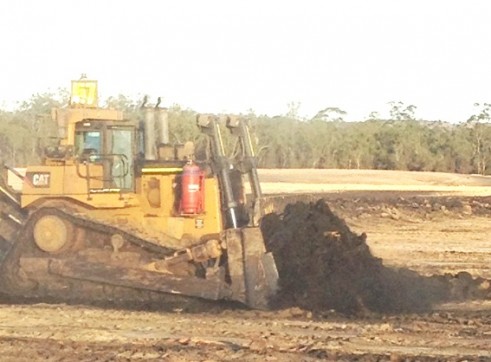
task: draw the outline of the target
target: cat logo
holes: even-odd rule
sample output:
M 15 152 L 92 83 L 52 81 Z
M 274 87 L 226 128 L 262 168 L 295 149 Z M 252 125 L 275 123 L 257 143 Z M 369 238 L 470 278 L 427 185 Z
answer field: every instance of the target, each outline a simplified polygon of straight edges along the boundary
M 40 188 L 49 188 L 50 186 L 50 173 L 48 173 L 28 172 L 26 176 L 32 185 L 33 187 Z

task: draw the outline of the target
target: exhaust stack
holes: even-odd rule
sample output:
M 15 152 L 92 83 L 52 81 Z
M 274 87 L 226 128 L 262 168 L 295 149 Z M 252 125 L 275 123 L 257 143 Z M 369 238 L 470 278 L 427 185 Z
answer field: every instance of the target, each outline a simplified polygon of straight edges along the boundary
M 153 108 L 144 108 L 144 145 L 145 143 L 144 152 L 145 160 L 156 160 L 156 150 L 155 121 L 155 113 Z
M 160 132 L 159 136 L 159 140 L 160 144 L 164 144 L 165 145 L 169 144 L 169 126 L 168 113 L 166 108 L 156 108 L 157 116 L 157 120 Z

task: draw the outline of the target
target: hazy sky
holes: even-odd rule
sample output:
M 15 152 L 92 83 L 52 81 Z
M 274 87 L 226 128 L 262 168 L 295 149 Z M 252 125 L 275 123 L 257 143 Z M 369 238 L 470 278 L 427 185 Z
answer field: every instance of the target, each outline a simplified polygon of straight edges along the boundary
M 323 108 L 334 106 L 347 111 L 349 120 L 363 120 L 372 110 L 384 114 L 391 100 L 417 105 L 416 115 L 422 118 L 464 122 L 474 111 L 474 102 L 491 102 L 491 1 L 411 0 L 268 1 L 262 0 L 234 1 L 230 0 L 118 1 L 18 0 L 0 2 L 0 106 L 11 107 L 16 101 L 27 100 L 32 94 L 69 86 L 69 82 L 84 73 L 90 78 L 99 80 L 101 98 L 116 94 L 162 96 L 166 105 L 176 103 L 200 112 L 244 112 L 252 108 L 258 114 L 278 115 L 286 113 L 290 102 L 300 102 L 299 114 L 309 118 Z

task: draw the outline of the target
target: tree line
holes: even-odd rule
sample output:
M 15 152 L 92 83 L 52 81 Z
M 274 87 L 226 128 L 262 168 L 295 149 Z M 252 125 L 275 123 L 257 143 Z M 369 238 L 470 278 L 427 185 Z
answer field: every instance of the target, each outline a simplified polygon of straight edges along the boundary
M 399 170 L 486 174 L 491 173 L 491 104 L 475 104 L 475 112 L 467 121 L 456 123 L 415 119 L 416 106 L 392 101 L 389 105 L 389 117 L 383 119 L 376 112 L 372 112 L 365 121 L 353 122 L 344 121 L 345 112 L 337 107 L 326 107 L 309 120 L 298 116 L 298 104 L 290 104 L 288 112 L 279 116 L 258 115 L 251 111 L 243 115 L 249 119 L 253 143 L 255 144 L 259 167 L 264 168 L 329 168 Z M 19 104 L 15 111 L 0 110 L 0 161 L 18 167 L 39 162 L 42 157 L 44 147 L 56 142 L 57 129 L 51 118 L 51 108 L 67 106 L 69 97 L 68 91 L 62 90 L 56 93 L 35 94 L 30 99 Z M 197 112 L 174 104 L 169 110 L 171 141 L 179 144 L 189 140 L 199 144 L 203 139 L 195 123 Z M 122 109 L 129 118 L 139 118 L 140 101 L 121 95 L 105 99 L 102 106 Z M 224 133 L 224 140 L 229 150 L 233 153 L 233 140 Z

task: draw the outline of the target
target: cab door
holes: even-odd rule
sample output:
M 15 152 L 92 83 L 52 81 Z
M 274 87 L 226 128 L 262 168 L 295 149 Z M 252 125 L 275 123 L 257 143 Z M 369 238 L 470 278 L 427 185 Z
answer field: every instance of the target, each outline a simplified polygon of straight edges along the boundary
M 111 139 L 111 147 L 110 154 L 112 155 L 111 174 L 112 179 L 117 188 L 125 190 L 133 190 L 134 186 L 134 161 L 133 157 L 134 147 L 134 133 L 133 129 L 127 128 L 114 127 L 109 130 L 109 132 Z
M 107 192 L 118 191 L 134 191 L 134 173 L 135 134 L 133 126 L 116 125 L 110 121 L 95 121 L 85 120 L 76 126 L 75 149 L 76 155 L 80 162 L 86 165 L 97 165 L 102 168 L 102 174 L 95 177 L 86 174 L 89 191 Z M 103 186 L 94 187 L 96 183 Z M 91 182 L 96 180 L 99 182 Z

